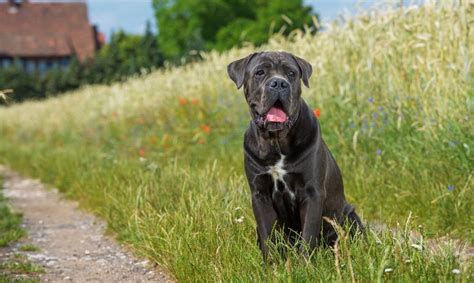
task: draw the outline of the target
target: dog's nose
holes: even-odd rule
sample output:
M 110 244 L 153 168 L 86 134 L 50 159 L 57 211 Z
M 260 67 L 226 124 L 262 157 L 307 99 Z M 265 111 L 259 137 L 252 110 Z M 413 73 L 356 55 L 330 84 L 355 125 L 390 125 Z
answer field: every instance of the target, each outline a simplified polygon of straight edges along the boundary
M 289 85 L 286 80 L 278 78 L 274 78 L 270 80 L 268 84 L 269 88 L 270 88 L 274 90 L 281 90 L 285 89 L 289 87 Z

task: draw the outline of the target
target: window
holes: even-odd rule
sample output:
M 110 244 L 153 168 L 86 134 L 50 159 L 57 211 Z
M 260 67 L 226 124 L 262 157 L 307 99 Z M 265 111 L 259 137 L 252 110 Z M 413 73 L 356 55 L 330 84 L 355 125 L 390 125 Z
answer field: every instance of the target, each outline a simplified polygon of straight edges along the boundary
M 0 58 L 0 68 L 7 68 L 11 66 L 12 64 L 12 59 L 10 58 Z
M 64 68 L 68 67 L 70 63 L 70 58 L 64 57 L 66 58 L 62 58 L 61 62 L 61 66 Z
M 18 68 L 20 68 L 29 73 L 38 72 L 44 74 L 53 69 L 66 69 L 70 64 L 71 58 L 67 57 L 45 58 L 15 58 L 15 59 L 7 57 L 0 57 L 0 69 L 7 68 L 14 65 Z
M 47 63 L 45 59 L 40 59 L 37 64 L 38 70 L 41 73 L 45 73 L 47 70 Z
M 33 72 L 35 69 L 35 64 L 34 60 L 30 59 L 24 59 L 23 64 L 25 71 L 29 73 Z

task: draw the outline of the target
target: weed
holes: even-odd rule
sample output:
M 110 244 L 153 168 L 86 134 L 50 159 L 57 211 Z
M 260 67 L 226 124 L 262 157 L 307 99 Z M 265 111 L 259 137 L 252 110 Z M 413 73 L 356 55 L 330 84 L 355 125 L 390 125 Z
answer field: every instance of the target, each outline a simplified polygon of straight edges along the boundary
M 36 252 L 40 250 L 37 246 L 30 244 L 25 244 L 19 247 L 20 252 L 21 251 L 30 252 Z

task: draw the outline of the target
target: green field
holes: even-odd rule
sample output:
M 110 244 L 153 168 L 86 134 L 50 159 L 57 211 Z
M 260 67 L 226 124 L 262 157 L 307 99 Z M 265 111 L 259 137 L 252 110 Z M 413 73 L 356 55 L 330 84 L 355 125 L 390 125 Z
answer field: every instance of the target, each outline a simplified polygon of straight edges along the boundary
M 236 90 L 226 73 L 226 64 L 255 50 L 252 46 L 222 53 L 206 53 L 202 62 L 160 71 L 116 85 L 86 87 L 64 96 L 41 102 L 31 102 L 0 109 L 0 161 L 23 173 L 55 186 L 90 210 L 107 220 L 110 232 L 129 245 L 140 255 L 146 256 L 166 268 L 180 281 L 318 281 L 461 282 L 473 281 L 473 262 L 462 262 L 453 256 L 449 246 L 435 253 L 424 247 L 425 243 L 413 243 L 408 236 L 410 230 L 418 230 L 426 239 L 444 236 L 474 244 L 473 179 L 474 122 L 472 113 L 474 104 L 474 8 L 467 5 L 426 5 L 421 8 L 384 11 L 373 17 L 363 17 L 340 26 L 334 25 L 316 36 L 295 32 L 289 40 L 276 36 L 261 49 L 290 51 L 312 63 L 314 71 L 310 81 L 311 88 L 303 90 L 303 96 L 311 107 L 321 109 L 320 121 L 325 140 L 342 170 L 347 198 L 366 222 L 381 222 L 399 229 L 398 235 L 369 233 L 368 242 L 341 240 L 337 250 L 319 249 L 309 263 L 294 255 L 264 268 L 257 245 L 249 191 L 243 172 L 242 139 L 249 117 L 242 93 Z

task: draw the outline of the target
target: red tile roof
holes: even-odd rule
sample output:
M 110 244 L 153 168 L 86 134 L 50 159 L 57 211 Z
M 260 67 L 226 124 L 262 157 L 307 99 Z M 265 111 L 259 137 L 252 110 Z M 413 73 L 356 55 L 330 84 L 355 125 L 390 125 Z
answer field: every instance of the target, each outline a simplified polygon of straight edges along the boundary
M 42 3 L 23 1 L 14 8 L 9 3 L 0 2 L 0 56 L 21 57 L 53 57 L 76 56 L 82 61 L 93 56 L 97 48 L 96 34 L 88 19 L 86 2 L 54 3 Z

